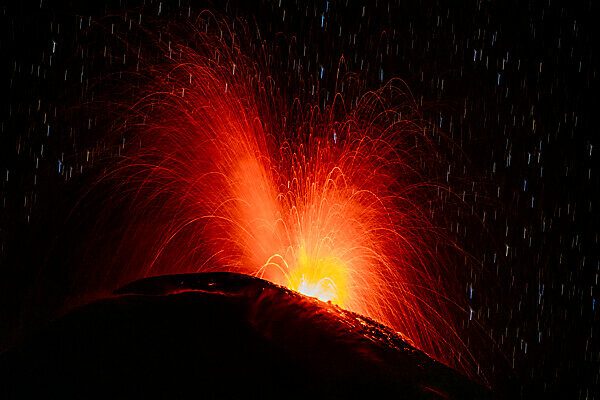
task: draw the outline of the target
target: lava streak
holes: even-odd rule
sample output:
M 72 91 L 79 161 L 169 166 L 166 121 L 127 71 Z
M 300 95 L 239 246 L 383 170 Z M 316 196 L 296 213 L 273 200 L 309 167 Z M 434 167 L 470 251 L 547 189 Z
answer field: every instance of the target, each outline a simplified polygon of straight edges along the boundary
M 125 228 L 121 245 L 115 253 L 119 265 L 143 264 L 143 268 L 133 271 L 127 266 L 119 277 L 121 283 L 156 274 L 224 270 L 254 275 L 368 316 L 398 330 L 419 348 L 440 360 L 458 366 L 456 352 L 465 351 L 449 315 L 448 293 L 444 289 L 448 273 L 439 244 L 444 241 L 430 219 L 436 209 L 436 193 L 445 188 L 430 182 L 424 173 L 433 158 L 425 124 L 416 122 L 416 106 L 398 82 L 392 82 L 379 90 L 354 98 L 338 94 L 331 103 L 321 108 L 319 95 L 298 97 L 281 89 L 267 67 L 260 62 L 268 51 L 243 46 L 224 24 L 218 24 L 218 35 L 206 28 L 208 21 L 200 22 L 201 29 L 193 31 L 194 40 L 184 46 L 163 39 L 160 43 L 161 55 L 149 61 L 136 76 L 135 103 L 129 108 L 115 133 L 119 146 L 119 157 L 109 169 L 105 179 L 118 185 L 112 200 L 124 201 L 130 207 L 122 223 Z

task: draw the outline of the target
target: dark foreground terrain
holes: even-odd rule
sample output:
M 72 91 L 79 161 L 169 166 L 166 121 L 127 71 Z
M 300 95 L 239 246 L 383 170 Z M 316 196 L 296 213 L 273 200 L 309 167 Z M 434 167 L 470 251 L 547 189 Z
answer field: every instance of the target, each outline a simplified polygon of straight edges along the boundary
M 30 398 L 35 395 L 45 398 L 285 398 L 372 398 L 377 397 L 429 399 L 448 398 L 464 399 L 492 397 L 486 389 L 471 382 L 453 370 L 435 361 L 409 345 L 389 329 L 361 316 L 252 277 L 227 272 L 156 277 L 135 282 L 121 289 L 112 297 L 94 302 L 71 312 L 0 357 L 0 398 Z

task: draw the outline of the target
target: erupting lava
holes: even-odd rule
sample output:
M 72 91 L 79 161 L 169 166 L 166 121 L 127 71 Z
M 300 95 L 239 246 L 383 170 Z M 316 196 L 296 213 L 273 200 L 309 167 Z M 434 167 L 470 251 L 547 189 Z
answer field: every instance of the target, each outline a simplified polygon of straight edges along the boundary
M 115 133 L 119 156 L 105 177 L 119 187 L 111 200 L 126 202 L 130 210 L 123 221 L 125 232 L 115 255 L 119 265 L 144 264 L 140 271 L 106 271 L 104 275 L 119 274 L 120 283 L 160 274 L 206 271 L 233 271 L 253 275 L 370 317 L 397 330 L 431 356 L 459 368 L 465 348 L 449 316 L 448 267 L 444 265 L 444 241 L 432 221 L 445 188 L 424 178 L 433 147 L 423 124 L 415 122 L 416 105 L 396 81 L 360 96 L 336 94 L 332 104 L 320 108 L 319 92 L 289 101 L 261 63 L 267 49 L 245 48 L 254 58 L 245 57 L 237 37 L 222 24 L 208 26 L 208 20 L 200 20 L 192 42 L 181 46 L 162 37 L 161 54 L 136 73 L 135 104 L 129 108 Z
M 309 296 L 318 298 L 323 301 L 329 301 L 344 306 L 347 296 L 347 280 L 344 273 L 345 266 L 339 265 L 339 261 L 332 259 L 326 259 L 310 260 L 306 254 L 302 253 L 298 262 L 298 266 L 295 267 L 287 279 L 288 287 Z

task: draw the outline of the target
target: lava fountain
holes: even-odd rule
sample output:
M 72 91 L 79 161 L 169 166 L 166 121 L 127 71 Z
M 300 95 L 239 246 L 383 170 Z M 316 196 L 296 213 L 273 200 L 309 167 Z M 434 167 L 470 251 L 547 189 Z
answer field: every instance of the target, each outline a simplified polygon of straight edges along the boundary
M 109 265 L 122 266 L 102 271 L 103 279 L 121 284 L 153 275 L 206 271 L 239 272 L 259 277 L 372 318 L 395 329 L 429 355 L 464 371 L 468 356 L 451 313 L 456 301 L 449 289 L 452 275 L 442 248 L 452 248 L 434 222 L 440 192 L 450 191 L 428 175 L 428 165 L 435 162 L 435 147 L 425 124 L 419 120 L 416 104 L 400 81 L 392 81 L 380 89 L 354 97 L 346 85 L 346 94 L 337 93 L 330 104 L 321 105 L 320 94 L 291 96 L 277 85 L 277 75 L 269 72 L 269 51 L 265 46 L 247 45 L 225 24 L 200 16 L 185 45 L 164 36 L 154 42 L 160 55 L 144 59 L 138 53 L 140 68 L 130 76 L 136 87 L 127 92 L 111 134 L 114 154 L 102 179 L 115 189 L 106 201 L 105 217 L 114 204 L 125 204 L 128 210 L 122 218 L 122 236 Z M 297 80 L 306 87 L 315 82 L 301 77 Z

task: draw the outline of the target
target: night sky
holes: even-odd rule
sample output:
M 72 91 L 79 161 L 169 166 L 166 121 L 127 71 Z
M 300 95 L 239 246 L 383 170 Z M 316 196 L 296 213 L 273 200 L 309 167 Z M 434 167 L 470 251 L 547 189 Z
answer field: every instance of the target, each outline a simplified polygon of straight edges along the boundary
M 75 296 L 73 269 L 62 270 L 61 264 L 76 264 L 85 233 L 97 217 L 88 206 L 85 219 L 73 214 L 74 206 L 103 169 L 103 156 L 113 151 L 103 136 L 113 110 L 101 108 L 108 97 L 135 93 L 135 82 L 118 74 L 137 69 L 136 49 L 143 43 L 135 26 L 162 26 L 170 32 L 206 8 L 246 35 L 247 43 L 265 43 L 272 58 L 264 61 L 287 98 L 306 98 L 315 84 L 319 87 L 318 100 L 324 104 L 332 102 L 340 58 L 344 59 L 343 71 L 358 76 L 356 92 L 375 90 L 394 77 L 404 80 L 434 135 L 445 136 L 438 173 L 461 199 L 462 207 L 453 209 L 446 231 L 475 261 L 456 266 L 470 310 L 461 317 L 466 341 L 488 383 L 501 396 L 568 393 L 568 398 L 597 398 L 600 375 L 599 311 L 598 198 L 600 184 L 593 108 L 598 75 L 598 53 L 592 33 L 597 8 L 592 0 L 566 5 L 551 0 L 540 6 L 520 1 L 481 1 L 422 4 L 416 1 L 206 1 L 99 1 L 87 6 L 76 2 L 40 0 L 0 6 L 0 196 L 0 336 L 2 349 L 39 321 L 49 318 L 65 301 L 65 296 Z

